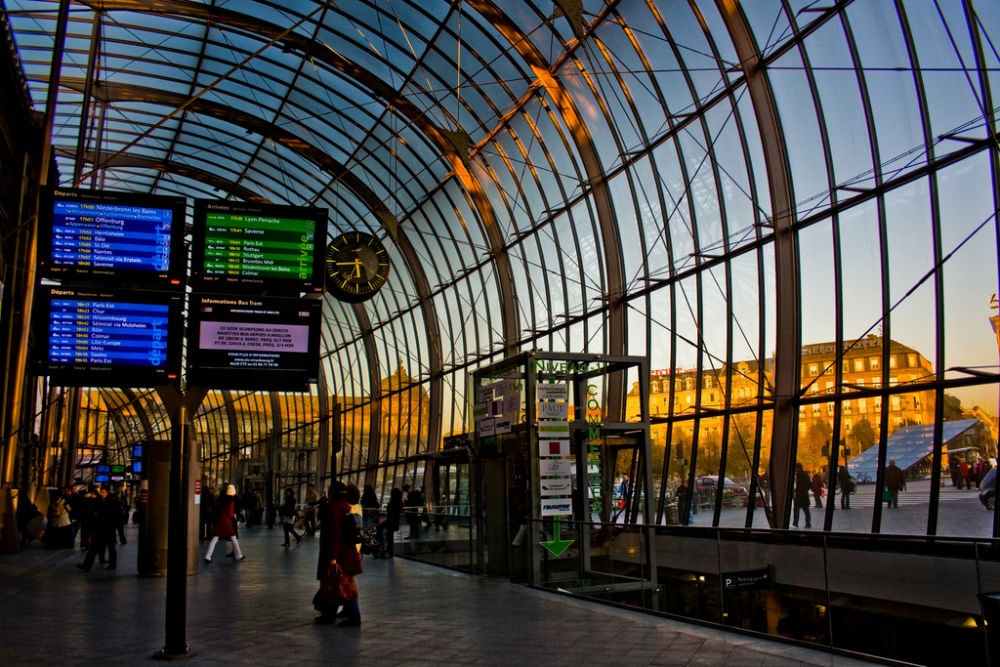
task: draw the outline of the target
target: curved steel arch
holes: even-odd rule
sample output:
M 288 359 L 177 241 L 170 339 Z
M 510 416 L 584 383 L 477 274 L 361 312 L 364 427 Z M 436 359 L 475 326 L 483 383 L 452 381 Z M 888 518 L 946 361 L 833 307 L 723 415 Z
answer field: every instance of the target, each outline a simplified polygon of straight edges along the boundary
M 138 168 L 181 175 L 196 181 L 202 182 L 244 200 L 263 203 L 270 200 L 261 196 L 256 192 L 238 185 L 207 170 L 160 159 L 134 155 L 119 155 L 102 160 L 106 166 L 121 169 Z M 74 157 L 67 148 L 55 148 L 53 154 Z M 84 160 L 92 162 L 97 159 L 91 151 L 80 152 Z

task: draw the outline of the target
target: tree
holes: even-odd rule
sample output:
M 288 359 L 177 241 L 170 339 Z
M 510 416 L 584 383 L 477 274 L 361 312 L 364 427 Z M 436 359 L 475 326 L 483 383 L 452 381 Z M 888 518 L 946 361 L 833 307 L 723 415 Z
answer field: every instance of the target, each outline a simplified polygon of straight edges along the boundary
M 817 419 L 809 424 L 805 434 L 800 439 L 800 444 L 796 459 L 807 469 L 818 469 L 825 465 L 824 449 L 830 441 L 832 434 L 832 428 L 829 423 L 821 419 Z
M 857 448 L 854 454 L 859 454 L 874 445 L 877 439 L 877 435 L 871 424 L 867 418 L 863 418 L 855 424 L 851 432 L 851 437 L 857 444 Z

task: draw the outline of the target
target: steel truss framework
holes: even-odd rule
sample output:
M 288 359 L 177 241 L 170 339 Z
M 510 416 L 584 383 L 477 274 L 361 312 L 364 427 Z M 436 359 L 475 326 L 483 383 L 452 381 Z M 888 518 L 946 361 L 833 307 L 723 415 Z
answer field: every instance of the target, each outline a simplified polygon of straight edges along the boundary
M 808 1 L 426 0 L 282 1 L 107 0 L 69 3 L 61 68 L 51 67 L 61 2 L 5 0 L 4 9 L 34 108 L 52 112 L 53 154 L 61 185 L 321 206 L 331 210 L 330 235 L 356 228 L 380 235 L 393 257 L 393 278 L 374 300 L 356 306 L 326 298 L 322 387 L 311 396 L 240 397 L 212 392 L 196 419 L 206 462 L 235 457 L 259 458 L 267 442 L 311 448 L 311 424 L 324 422 L 329 400 L 339 405 L 340 472 L 374 484 L 384 496 L 409 457 L 439 448 L 444 437 L 472 429 L 468 376 L 477 368 L 530 349 L 647 357 L 658 378 L 693 378 L 692 392 L 669 380 L 656 401 L 660 512 L 682 474 L 730 475 L 739 456 L 752 488 L 768 473 L 775 512 L 745 516 L 750 525 L 788 526 L 793 464 L 806 457 L 814 467 L 834 470 L 857 433 L 862 400 L 877 443 L 917 417 L 896 412 L 896 398 L 923 397 L 923 420 L 936 424 L 976 407 L 987 422 L 998 410 L 998 354 L 989 301 L 998 291 L 1000 189 L 996 86 L 1000 72 L 1000 5 L 979 0 Z M 126 450 L 138 423 L 145 436 L 161 434 L 165 421 L 153 398 L 106 389 L 93 409 L 116 412 L 142 405 L 143 417 L 108 432 L 113 450 Z M 871 336 L 907 345 L 928 362 L 927 373 L 901 381 L 891 344 L 881 345 L 860 379 L 844 370 L 848 351 Z M 802 348 L 821 342 L 835 350 L 821 375 L 812 378 L 802 364 Z M 821 453 L 814 443 L 811 405 L 823 406 L 827 448 Z M 931 485 L 926 532 L 936 534 L 939 487 Z M 882 530 L 881 505 L 875 504 L 870 530 Z M 678 450 L 692 468 L 677 471 Z

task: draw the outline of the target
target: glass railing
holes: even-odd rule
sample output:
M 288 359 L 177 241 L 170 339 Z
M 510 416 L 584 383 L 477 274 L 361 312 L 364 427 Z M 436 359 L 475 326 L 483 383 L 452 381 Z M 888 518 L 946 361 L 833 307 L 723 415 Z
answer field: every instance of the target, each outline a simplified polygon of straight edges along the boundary
M 556 559 L 546 552 L 538 564 L 540 587 L 719 627 L 825 648 L 839 653 L 858 654 L 919 664 L 934 664 L 932 655 L 948 656 L 944 664 L 987 664 L 990 643 L 1000 639 L 989 634 L 991 626 L 1000 635 L 1000 604 L 1000 542 L 990 540 L 713 528 L 656 527 L 651 533 L 645 526 L 618 527 L 580 524 L 563 529 L 561 537 L 576 543 Z M 589 533 L 585 549 L 579 539 Z

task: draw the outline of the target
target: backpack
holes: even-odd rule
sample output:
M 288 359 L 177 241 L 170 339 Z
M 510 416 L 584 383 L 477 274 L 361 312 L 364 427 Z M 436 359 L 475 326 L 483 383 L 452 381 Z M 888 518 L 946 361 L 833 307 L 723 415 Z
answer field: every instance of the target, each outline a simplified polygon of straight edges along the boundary
M 361 517 L 353 513 L 349 513 L 345 515 L 341 528 L 341 542 L 345 544 L 355 545 L 362 542 L 359 522 Z

